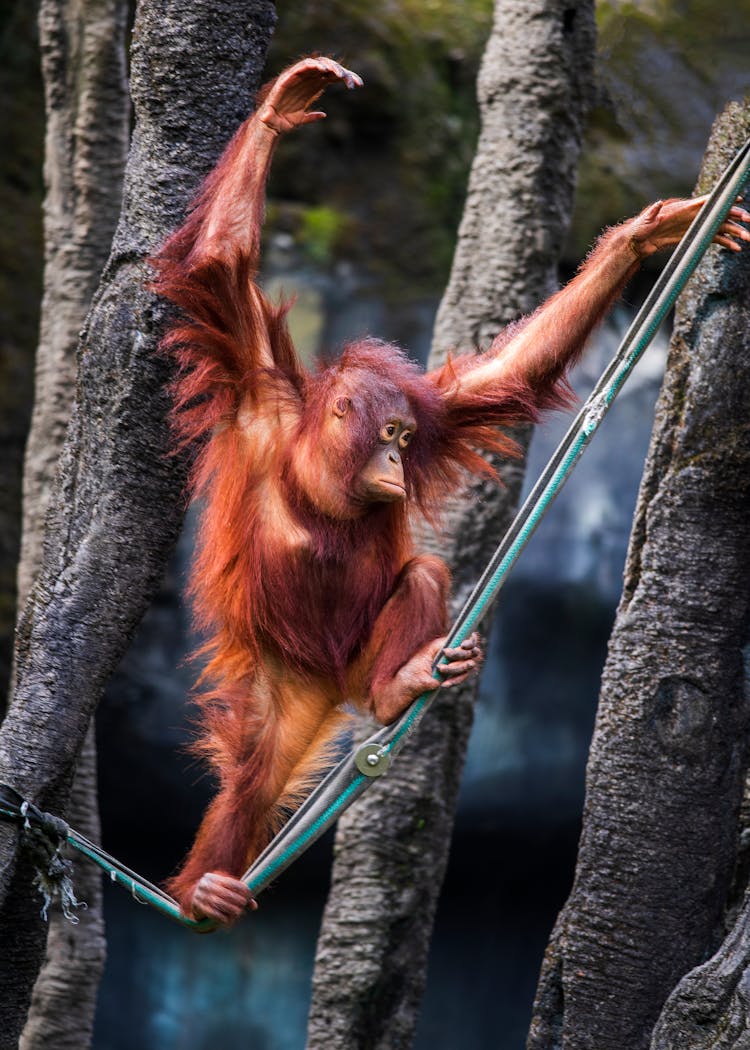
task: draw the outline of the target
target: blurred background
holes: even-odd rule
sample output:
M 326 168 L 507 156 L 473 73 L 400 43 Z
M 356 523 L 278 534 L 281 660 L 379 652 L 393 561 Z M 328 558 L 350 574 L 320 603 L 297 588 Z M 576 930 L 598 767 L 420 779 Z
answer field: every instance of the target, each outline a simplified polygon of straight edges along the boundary
M 504 589 L 490 645 L 465 775 L 452 854 L 435 931 L 417 1048 L 523 1047 L 541 956 L 573 875 L 588 746 L 606 645 L 619 593 L 628 532 L 665 358 L 667 333 L 663 333 L 644 359 Z M 302 52 L 332 53 L 364 77 L 365 91 L 327 96 L 328 119 L 287 140 L 277 155 L 269 192 L 263 283 L 298 298 L 291 319 L 297 345 L 309 360 L 367 332 L 395 341 L 424 363 L 439 298 L 446 281 L 478 127 L 474 83 L 493 8 L 489 0 L 335 0 L 278 5 L 279 22 L 269 60 L 269 77 Z M 304 1036 L 315 940 L 327 888 L 331 841 L 324 839 L 263 896 L 259 913 L 228 935 L 196 938 L 113 889 L 105 901 L 109 950 L 94 1044 L 98 1050 L 194 1050 L 237 1044 L 260 1050 L 300 1050 Z M 574 221 L 561 268 L 561 280 L 570 276 L 601 228 L 634 213 L 654 198 L 691 193 L 712 120 L 727 101 L 750 91 L 750 1 L 740 0 L 727 9 L 716 0 L 599 2 L 599 88 L 582 160 Z M 191 647 L 189 613 L 181 597 L 191 549 L 190 519 L 160 594 L 110 687 L 97 719 L 104 847 L 148 877 L 160 881 L 174 869 L 193 834 L 212 786 L 184 749 L 190 737 L 188 699 L 195 670 L 185 662 Z M 13 622 L 22 457 L 31 404 L 42 264 L 41 217 L 44 116 L 33 3 L 0 1 L 0 441 L 0 689 L 7 683 Z M 584 397 L 612 353 L 655 273 L 646 271 L 596 338 L 573 379 Z M 567 421 L 558 414 L 536 430 L 529 458 L 527 489 L 564 431 Z

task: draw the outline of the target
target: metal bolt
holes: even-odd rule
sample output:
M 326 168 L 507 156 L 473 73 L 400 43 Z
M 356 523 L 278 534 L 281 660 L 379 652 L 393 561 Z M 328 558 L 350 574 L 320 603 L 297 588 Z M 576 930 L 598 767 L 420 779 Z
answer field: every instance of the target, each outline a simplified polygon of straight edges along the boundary
M 360 746 L 355 755 L 355 764 L 360 773 L 368 777 L 380 777 L 389 767 L 389 756 L 387 750 L 382 746 L 371 743 L 367 743 Z

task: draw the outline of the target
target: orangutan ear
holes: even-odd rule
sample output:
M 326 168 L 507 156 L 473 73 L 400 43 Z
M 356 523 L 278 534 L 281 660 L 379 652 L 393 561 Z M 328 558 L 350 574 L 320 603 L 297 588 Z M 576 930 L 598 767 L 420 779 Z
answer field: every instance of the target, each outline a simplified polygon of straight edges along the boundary
M 332 409 L 333 414 L 340 418 L 344 416 L 351 407 L 351 401 L 348 397 L 343 396 L 336 398 L 333 404 Z

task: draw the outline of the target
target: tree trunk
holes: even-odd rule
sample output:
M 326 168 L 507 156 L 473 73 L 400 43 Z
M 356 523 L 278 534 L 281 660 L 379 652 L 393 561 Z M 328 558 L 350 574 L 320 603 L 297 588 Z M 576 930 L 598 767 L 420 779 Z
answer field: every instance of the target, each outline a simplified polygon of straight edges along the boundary
M 478 83 L 482 127 L 450 281 L 437 318 L 431 366 L 441 363 L 448 349 L 488 341 L 504 324 L 537 306 L 556 286 L 556 266 L 569 221 L 584 116 L 591 99 L 595 31 L 590 0 L 568 3 L 553 0 L 499 0 Z M 398 1048 L 412 1045 L 425 981 L 428 949 L 438 896 L 445 869 L 457 795 L 472 720 L 475 684 L 436 702 L 415 738 L 408 743 L 386 779 L 347 812 L 339 824 L 332 886 L 318 945 L 307 1048 Z M 424 545 L 446 557 L 454 576 L 454 609 L 461 604 L 515 509 L 522 478 L 522 464 L 516 461 L 501 468 L 506 489 L 478 481 L 449 507 L 439 541 L 432 538 Z
M 0 10 L 0 96 L 3 108 L 0 123 L 0 214 L 2 218 L 2 248 L 0 252 L 0 502 L 0 721 L 4 715 L 10 677 L 17 604 L 16 583 L 20 543 L 23 461 L 33 398 L 34 349 L 39 335 L 39 292 L 42 276 L 41 172 L 43 151 L 44 107 L 38 43 L 37 11 L 34 4 L 4 4 Z
M 44 237 L 45 241 L 44 288 L 36 364 L 34 407 L 26 450 L 23 493 L 23 530 L 18 575 L 18 606 L 23 606 L 41 561 L 43 524 L 51 498 L 51 487 L 69 419 L 75 384 L 75 354 L 82 325 L 110 247 L 120 208 L 122 180 L 127 150 L 129 114 L 124 51 L 126 0 L 41 0 L 39 26 L 46 109 Z
M 588 769 L 584 823 L 574 887 L 556 925 L 544 962 L 528 1046 L 534 1050 L 620 1050 L 647 1047 L 661 1008 L 678 980 L 716 947 L 736 855 L 737 826 L 746 762 L 748 714 L 743 694 L 742 646 L 746 642 L 750 604 L 750 454 L 747 414 L 750 397 L 750 253 L 739 256 L 713 249 L 682 296 L 630 543 L 623 594 L 610 644 Z M 686 979 L 665 1010 L 654 1046 L 680 1048 L 737 1045 L 720 1024 L 746 1017 L 742 991 L 737 982 L 748 962 L 748 939 L 741 946 L 744 962 L 738 963 L 737 946 L 743 935 L 735 931 L 718 958 Z M 707 190 L 750 131 L 750 107 L 730 106 L 714 131 L 698 185 Z
M 23 528 L 18 576 L 18 605 L 22 608 L 41 559 L 43 529 L 56 468 L 72 406 L 75 384 L 75 354 L 80 330 L 109 251 L 119 211 L 128 138 L 129 104 L 126 82 L 124 37 L 127 9 L 126 0 L 42 0 L 39 22 L 47 120 L 45 151 L 45 269 L 39 345 L 37 350 L 35 403 L 25 458 Z M 30 1013 L 20 1044 L 22 1050 L 78 1048 L 90 1044 L 99 979 L 104 966 L 105 948 L 100 871 L 82 859 L 75 861 L 76 894 L 88 904 L 74 931 L 57 903 L 51 908 L 45 962 L 35 985 Z M 90 729 L 79 759 L 68 814 L 71 823 L 95 842 L 100 836 L 96 782 L 96 755 L 94 735 Z
M 65 813 L 73 771 L 95 704 L 157 586 L 180 523 L 185 463 L 167 455 L 167 363 L 155 353 L 166 309 L 147 288 L 149 273 L 145 260 L 184 213 L 185 206 L 237 124 L 251 107 L 275 19 L 271 0 L 195 0 L 190 5 L 171 0 L 142 0 L 136 17 L 131 82 L 136 122 L 125 179 L 122 211 L 109 259 L 82 334 L 76 398 L 46 530 L 42 563 L 19 627 L 16 691 L 0 735 L 0 777 L 45 810 Z M 40 960 L 45 933 L 28 858 L 21 853 L 16 828 L 0 825 L 0 982 L 0 1047 L 16 1047 Z

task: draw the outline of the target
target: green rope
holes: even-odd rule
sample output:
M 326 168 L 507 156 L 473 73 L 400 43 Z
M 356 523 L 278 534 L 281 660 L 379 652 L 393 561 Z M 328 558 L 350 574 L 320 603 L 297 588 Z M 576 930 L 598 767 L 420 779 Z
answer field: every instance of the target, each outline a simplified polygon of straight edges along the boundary
M 683 287 L 696 268 L 750 174 L 750 139 L 726 169 L 670 259 L 625 336 L 617 353 L 582 408 L 501 542 L 490 563 L 457 618 L 446 642 L 446 647 L 460 645 L 484 616 L 537 526 L 569 476 L 636 363 L 650 343 Z M 325 791 L 316 790 L 288 824 L 243 877 L 250 886 L 262 888 L 280 871 L 292 854 L 298 855 L 293 845 L 304 836 L 305 847 L 325 831 L 342 807 L 329 802 L 321 815 L 314 811 Z M 440 679 L 439 661 L 433 670 L 437 686 L 435 690 L 422 694 L 393 725 L 373 735 L 361 747 L 373 746 L 392 760 L 424 717 L 437 694 Z M 326 779 L 334 783 L 355 763 L 350 755 Z M 313 825 L 304 826 L 308 813 Z M 285 844 L 288 837 L 293 846 Z
M 315 841 L 330 824 L 337 818 L 341 811 L 349 807 L 369 779 L 360 773 L 351 783 L 321 814 L 307 829 L 286 848 L 274 862 L 270 863 L 264 868 L 262 876 L 264 883 L 289 865 L 293 859 Z M 260 892 L 261 876 L 255 879 L 251 878 L 244 880 L 252 892 Z
M 746 143 L 719 179 L 710 196 L 675 251 L 627 333 L 619 349 L 532 490 L 453 625 L 446 646 L 460 645 L 487 613 L 523 549 L 595 433 L 622 386 L 707 249 L 750 173 L 750 141 Z M 332 769 L 242 878 L 255 895 L 311 845 L 377 777 L 361 774 L 352 754 Z M 109 874 L 111 880 L 129 890 L 136 900 L 146 904 L 186 927 L 203 933 L 216 927 L 210 920 L 197 921 L 183 916 L 177 902 L 157 886 L 148 882 L 71 828 L 67 830 L 67 842 Z M 433 670 L 437 688 L 421 695 L 394 724 L 378 731 L 363 746 L 372 745 L 389 758 L 394 757 L 425 715 L 438 692 L 441 678 L 439 660 Z M 45 819 L 56 820 L 24 803 L 13 789 L 0 784 L 0 817 L 21 823 L 21 803 L 31 819 L 43 826 Z

